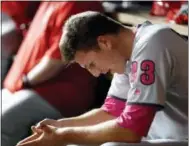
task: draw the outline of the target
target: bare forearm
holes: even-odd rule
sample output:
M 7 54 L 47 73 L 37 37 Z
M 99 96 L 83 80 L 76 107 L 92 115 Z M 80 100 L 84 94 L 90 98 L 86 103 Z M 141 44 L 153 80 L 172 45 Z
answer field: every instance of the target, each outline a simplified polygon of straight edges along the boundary
M 79 127 L 75 127 L 61 128 L 57 130 L 57 133 L 59 141 L 63 143 L 70 144 L 97 144 L 99 145 L 103 143 L 112 141 L 117 142 L 125 142 L 129 143 L 130 142 L 135 143 L 140 142 L 140 140 L 141 138 L 128 129 L 123 128 L 118 125 L 117 126 L 116 120 L 112 120 L 92 126 Z
M 62 69 L 63 65 L 63 63 L 61 61 L 50 59 L 46 57 L 45 57 L 39 62 L 40 63 L 36 65 L 27 75 L 28 80 L 31 85 L 36 85 L 45 81 L 48 80 L 54 76 Z
M 94 125 L 96 124 L 110 120 L 115 119 L 115 117 L 102 110 L 100 107 L 99 109 L 95 109 L 88 112 L 80 116 L 71 118 L 62 119 L 58 120 L 59 122 L 59 127 L 67 127 L 84 126 Z

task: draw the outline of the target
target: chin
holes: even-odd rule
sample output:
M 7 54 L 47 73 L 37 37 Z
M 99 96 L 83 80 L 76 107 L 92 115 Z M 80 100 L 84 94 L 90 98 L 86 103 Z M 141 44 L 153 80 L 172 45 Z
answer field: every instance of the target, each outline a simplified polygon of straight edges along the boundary
M 116 72 L 119 74 L 124 74 L 124 72 L 120 71 L 121 72 Z
M 125 71 L 124 68 L 119 70 L 119 74 L 124 74 Z
M 111 74 L 112 73 L 124 74 L 125 70 L 124 65 L 123 67 L 119 67 L 112 69 L 114 68 L 110 69 Z
M 110 72 L 113 73 L 124 74 L 124 70 L 117 70 L 115 71 L 116 70 Z

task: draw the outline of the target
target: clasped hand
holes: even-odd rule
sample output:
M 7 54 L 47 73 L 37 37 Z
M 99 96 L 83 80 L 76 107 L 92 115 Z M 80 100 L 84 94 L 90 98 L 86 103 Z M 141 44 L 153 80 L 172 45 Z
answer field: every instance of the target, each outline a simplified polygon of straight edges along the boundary
M 32 126 L 31 128 L 33 132 L 34 133 L 30 136 L 19 142 L 16 146 L 61 146 L 64 144 L 62 143 L 61 143 L 59 138 L 59 134 L 57 133 L 58 127 L 52 126 L 54 124 L 50 123 L 53 121 L 51 119 L 50 121 L 45 119 L 36 126 Z M 47 124 L 48 122 L 49 124 L 49 125 Z

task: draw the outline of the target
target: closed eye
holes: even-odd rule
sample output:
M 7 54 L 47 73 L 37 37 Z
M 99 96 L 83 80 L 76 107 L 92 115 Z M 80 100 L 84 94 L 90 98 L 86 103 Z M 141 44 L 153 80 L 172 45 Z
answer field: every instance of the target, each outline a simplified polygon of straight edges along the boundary
M 92 62 L 86 67 L 89 69 L 93 69 L 95 67 L 95 63 L 93 62 Z

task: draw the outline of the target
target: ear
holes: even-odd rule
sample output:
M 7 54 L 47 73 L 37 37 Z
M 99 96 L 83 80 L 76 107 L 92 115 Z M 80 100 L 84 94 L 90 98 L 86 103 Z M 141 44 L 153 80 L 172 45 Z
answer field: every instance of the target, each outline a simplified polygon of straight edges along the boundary
M 105 50 L 111 50 L 112 49 L 111 38 L 107 35 L 100 35 L 102 36 L 98 36 L 97 41 L 100 48 L 100 49 Z

